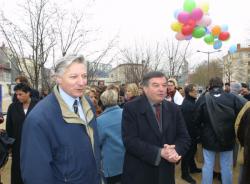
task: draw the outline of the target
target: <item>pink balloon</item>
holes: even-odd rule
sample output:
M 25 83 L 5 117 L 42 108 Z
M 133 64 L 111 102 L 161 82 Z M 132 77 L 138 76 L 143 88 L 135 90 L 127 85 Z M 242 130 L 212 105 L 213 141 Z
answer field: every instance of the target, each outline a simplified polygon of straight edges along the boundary
M 183 40 L 185 40 L 186 37 L 181 33 L 177 33 L 175 36 L 176 39 L 180 41 Z
M 184 11 L 179 13 L 177 19 L 178 17 L 178 21 L 184 24 L 187 23 L 190 18 L 190 14 L 187 12 Z
M 201 18 L 198 22 L 197 20 L 197 25 L 207 27 L 210 25 L 211 25 L 212 21 L 211 18 L 207 15 L 203 15 L 202 20 Z
M 191 13 L 191 17 L 192 19 L 198 21 L 199 19 L 200 21 L 203 16 L 203 12 L 200 8 L 197 8 L 193 9 Z

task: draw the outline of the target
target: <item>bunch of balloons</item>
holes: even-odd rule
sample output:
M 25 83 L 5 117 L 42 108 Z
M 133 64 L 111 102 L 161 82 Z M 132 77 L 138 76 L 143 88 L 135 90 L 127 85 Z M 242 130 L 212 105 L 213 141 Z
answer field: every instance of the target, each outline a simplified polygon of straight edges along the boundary
M 176 31 L 176 36 L 175 36 L 177 40 L 189 40 L 193 38 L 197 38 L 198 39 L 203 37 L 205 43 L 209 45 L 213 45 L 214 49 L 220 49 L 222 46 L 222 41 L 226 41 L 230 38 L 230 34 L 228 31 L 228 27 L 229 26 L 225 25 L 220 26 L 218 25 L 211 26 L 212 20 L 208 13 L 209 8 L 209 4 L 206 2 L 202 2 L 199 4 L 195 4 L 197 3 L 193 0 L 185 0 L 184 4 L 183 5 L 183 10 L 176 10 L 174 14 L 174 15 L 177 20 L 171 24 L 171 28 L 175 33 Z

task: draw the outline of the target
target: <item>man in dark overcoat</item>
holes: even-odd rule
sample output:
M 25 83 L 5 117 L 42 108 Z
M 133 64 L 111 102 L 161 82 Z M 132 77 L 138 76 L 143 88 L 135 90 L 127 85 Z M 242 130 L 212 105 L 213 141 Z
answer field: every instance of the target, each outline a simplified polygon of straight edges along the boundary
M 122 184 L 175 184 L 175 164 L 180 161 L 181 157 L 185 154 L 189 147 L 190 143 L 190 138 L 187 132 L 185 124 L 180 110 L 175 104 L 164 100 L 167 88 L 167 80 L 164 74 L 160 72 L 150 72 L 143 77 L 142 86 L 143 84 L 144 95 L 139 97 L 132 101 L 125 104 L 123 113 L 122 126 L 122 133 L 124 145 L 126 150 L 124 163 L 124 167 L 122 179 Z

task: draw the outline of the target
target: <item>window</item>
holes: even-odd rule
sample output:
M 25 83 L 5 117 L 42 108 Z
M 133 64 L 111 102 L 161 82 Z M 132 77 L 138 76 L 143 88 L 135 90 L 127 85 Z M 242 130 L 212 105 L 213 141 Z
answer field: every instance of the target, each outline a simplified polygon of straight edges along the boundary
M 3 70 L 1 70 L 0 73 L 0 81 L 9 82 L 11 82 L 11 76 L 10 72 Z

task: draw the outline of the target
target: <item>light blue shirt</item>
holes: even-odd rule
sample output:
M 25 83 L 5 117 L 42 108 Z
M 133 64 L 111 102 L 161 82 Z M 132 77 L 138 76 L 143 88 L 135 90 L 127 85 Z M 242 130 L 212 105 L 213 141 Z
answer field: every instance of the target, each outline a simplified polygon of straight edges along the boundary
M 80 118 L 84 120 L 85 122 L 86 120 L 86 119 L 85 115 L 83 111 L 83 109 L 81 105 L 79 97 L 75 98 L 72 97 L 66 93 L 63 89 L 59 87 L 59 92 L 62 98 L 72 112 L 74 112 L 74 110 L 73 105 L 75 100 L 77 100 L 78 104 L 77 102 L 78 106 L 78 111 Z

